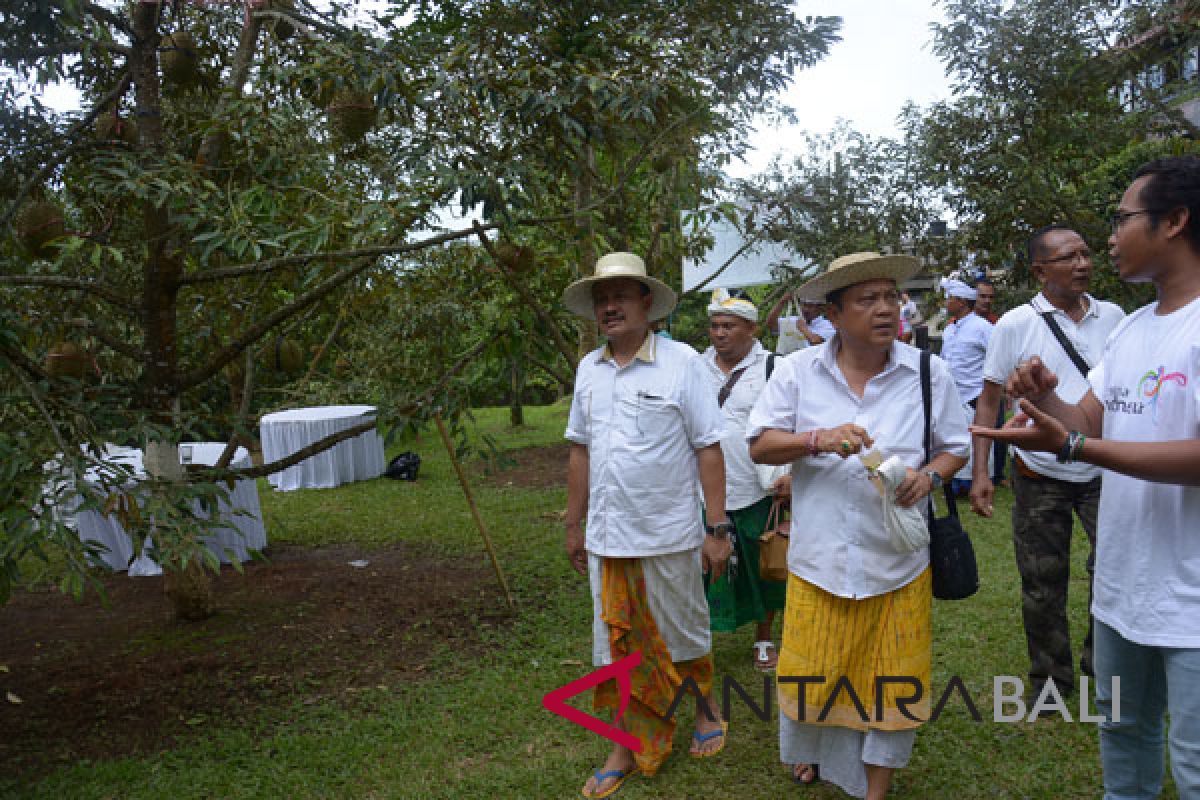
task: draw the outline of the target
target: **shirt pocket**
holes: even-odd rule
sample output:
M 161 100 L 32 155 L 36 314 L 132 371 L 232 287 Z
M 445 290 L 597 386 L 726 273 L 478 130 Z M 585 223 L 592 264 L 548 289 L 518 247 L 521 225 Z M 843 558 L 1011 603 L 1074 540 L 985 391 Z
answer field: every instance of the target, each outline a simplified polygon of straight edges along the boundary
M 619 402 L 618 424 L 621 432 L 627 441 L 638 443 L 647 443 L 660 441 L 682 422 L 678 405 L 662 395 L 651 392 L 639 391 L 634 394 L 623 398 Z

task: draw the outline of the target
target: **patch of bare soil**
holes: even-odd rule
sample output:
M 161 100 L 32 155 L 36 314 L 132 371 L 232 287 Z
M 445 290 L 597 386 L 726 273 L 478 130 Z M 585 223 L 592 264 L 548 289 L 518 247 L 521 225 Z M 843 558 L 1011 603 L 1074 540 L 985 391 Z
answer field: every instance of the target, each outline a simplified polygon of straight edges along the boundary
M 91 591 L 81 604 L 55 591 L 18 591 L 0 613 L 0 761 L 9 777 L 32 777 L 83 758 L 109 758 L 163 749 L 209 724 L 255 718 L 263 709 L 288 707 L 297 698 L 353 697 L 353 691 L 418 679 L 432 650 L 444 644 L 468 655 L 481 650 L 481 629 L 507 617 L 502 595 L 488 567 L 450 562 L 416 545 L 404 544 L 387 549 L 271 547 L 269 561 L 246 564 L 244 575 L 226 566 L 216 580 L 219 614 L 201 624 L 172 622 L 160 578 L 130 578 L 121 573 L 103 578 L 109 602 L 106 608 Z M 370 562 L 359 569 L 347 563 L 359 559 Z
M 565 487 L 569 443 L 523 448 L 504 452 L 503 461 L 479 467 L 479 472 L 488 486 L 508 486 L 520 488 L 544 488 Z

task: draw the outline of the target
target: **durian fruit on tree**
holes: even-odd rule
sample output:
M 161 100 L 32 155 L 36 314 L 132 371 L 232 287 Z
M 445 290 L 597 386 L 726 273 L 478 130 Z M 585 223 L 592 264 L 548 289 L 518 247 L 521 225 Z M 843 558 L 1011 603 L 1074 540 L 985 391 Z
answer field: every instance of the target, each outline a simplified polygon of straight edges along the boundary
M 335 93 L 327 109 L 327 113 L 334 137 L 341 142 L 347 144 L 358 143 L 371 129 L 375 123 L 377 115 L 377 108 L 371 94 L 361 91 L 344 89 Z
M 174 85 L 183 88 L 189 87 L 198 83 L 200 76 L 200 52 L 193 37 L 187 31 L 177 31 L 162 38 L 160 46 L 160 62 L 162 74 L 165 80 Z
M 54 203 L 43 199 L 27 204 L 16 217 L 14 225 L 18 241 L 24 249 L 36 258 L 47 258 L 53 255 L 53 243 L 66 234 L 63 211 Z
M 137 146 L 139 133 L 135 122 L 131 119 L 124 118 L 115 113 L 111 114 L 106 113 L 98 116 L 93 127 L 97 141 L 114 143 L 121 142 L 130 146 Z
M 46 373 L 54 377 L 68 377 L 77 380 L 82 380 L 92 366 L 91 358 L 83 349 L 73 342 L 60 342 L 52 346 L 46 357 L 45 366 Z
M 534 250 L 526 245 L 515 245 L 509 242 L 502 242 L 496 248 L 497 256 L 504 264 L 507 269 L 519 275 L 530 270 L 534 262 Z
M 262 352 L 263 360 L 267 369 L 291 375 L 300 373 L 305 368 L 305 355 L 303 347 L 299 343 L 292 339 L 280 336 L 265 346 Z

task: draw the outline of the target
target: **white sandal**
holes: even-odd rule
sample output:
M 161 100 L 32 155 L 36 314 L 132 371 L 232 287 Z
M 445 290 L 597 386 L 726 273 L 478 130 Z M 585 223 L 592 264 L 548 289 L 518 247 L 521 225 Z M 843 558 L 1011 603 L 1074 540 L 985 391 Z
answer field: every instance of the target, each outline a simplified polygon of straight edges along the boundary
M 760 671 L 769 673 L 775 671 L 778 658 L 773 642 L 769 640 L 755 641 L 753 645 L 754 653 L 754 667 Z

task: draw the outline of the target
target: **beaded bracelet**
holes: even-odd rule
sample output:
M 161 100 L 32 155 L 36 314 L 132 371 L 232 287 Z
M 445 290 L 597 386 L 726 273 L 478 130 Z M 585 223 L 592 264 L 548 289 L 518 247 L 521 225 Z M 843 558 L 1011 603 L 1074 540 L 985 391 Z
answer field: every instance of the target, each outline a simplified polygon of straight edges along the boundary
M 1087 437 L 1080 432 L 1073 430 L 1067 433 L 1067 437 L 1058 453 L 1056 457 L 1057 463 L 1068 464 L 1077 461 L 1082 454 L 1083 445 Z
M 809 434 L 808 447 L 808 453 L 809 457 L 814 457 L 818 455 L 817 442 L 817 429 L 812 429 Z

